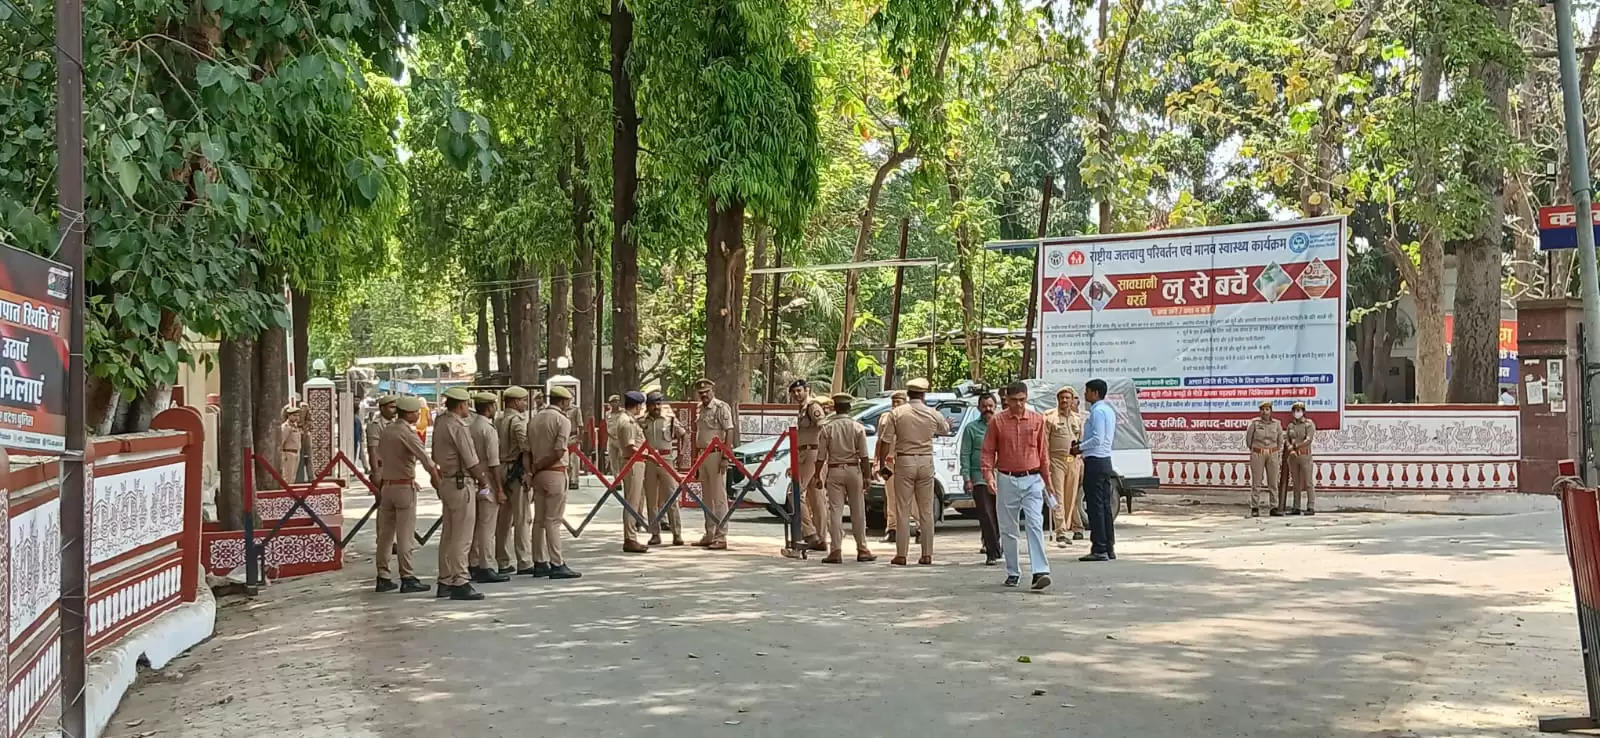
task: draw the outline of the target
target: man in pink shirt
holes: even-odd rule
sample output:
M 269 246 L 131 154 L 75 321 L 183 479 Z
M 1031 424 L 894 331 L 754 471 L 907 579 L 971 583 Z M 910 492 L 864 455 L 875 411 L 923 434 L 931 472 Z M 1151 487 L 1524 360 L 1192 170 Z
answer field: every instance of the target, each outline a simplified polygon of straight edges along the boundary
M 1049 475 L 1042 473 L 1049 458 L 1047 433 L 1043 416 L 1027 406 L 1028 390 L 1025 384 L 1016 381 L 1003 389 L 1005 411 L 991 418 L 981 449 L 983 476 L 996 495 L 1001 540 L 1006 570 L 1005 586 L 1014 587 L 1020 582 L 1019 543 L 1019 512 L 1025 516 L 1032 576 L 1031 588 L 1040 591 L 1051 584 L 1042 526 L 1042 504 L 1048 498 L 1053 509 L 1059 503 Z

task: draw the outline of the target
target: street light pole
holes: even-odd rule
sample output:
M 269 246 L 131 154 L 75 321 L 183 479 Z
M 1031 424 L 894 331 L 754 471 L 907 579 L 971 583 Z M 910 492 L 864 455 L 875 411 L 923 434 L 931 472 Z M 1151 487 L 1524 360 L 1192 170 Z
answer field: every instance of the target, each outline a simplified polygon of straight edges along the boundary
M 1597 270 L 1586 137 L 1574 36 L 1572 0 L 1554 0 L 1554 8 L 1560 73 L 1563 95 L 1565 127 L 1571 176 L 1570 188 L 1576 215 L 1577 245 L 1580 273 L 1584 334 L 1581 374 L 1586 405 L 1600 399 L 1600 374 L 1595 373 L 1600 340 L 1600 283 L 1597 279 Z M 1591 412 L 1586 445 L 1592 453 L 1600 442 L 1600 412 Z M 1585 478 L 1591 481 L 1595 478 L 1588 459 L 1584 459 Z

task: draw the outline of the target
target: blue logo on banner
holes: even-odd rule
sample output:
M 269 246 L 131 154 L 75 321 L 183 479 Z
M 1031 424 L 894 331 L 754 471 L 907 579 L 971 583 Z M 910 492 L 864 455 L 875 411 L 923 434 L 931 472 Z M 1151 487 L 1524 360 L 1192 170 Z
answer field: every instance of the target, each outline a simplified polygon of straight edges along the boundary
M 1303 232 L 1295 232 L 1289 240 L 1289 248 L 1293 253 L 1298 254 L 1304 253 L 1311 245 L 1309 236 Z

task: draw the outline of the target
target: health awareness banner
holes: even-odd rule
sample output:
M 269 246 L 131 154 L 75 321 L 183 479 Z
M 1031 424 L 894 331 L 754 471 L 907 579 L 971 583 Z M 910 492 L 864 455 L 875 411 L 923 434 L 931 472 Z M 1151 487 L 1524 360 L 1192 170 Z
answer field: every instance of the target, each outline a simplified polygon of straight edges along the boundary
M 1303 402 L 1320 430 L 1340 428 L 1345 392 L 1344 218 L 1331 218 L 1130 234 L 1111 234 L 1042 241 L 1039 260 L 1040 313 L 1038 338 L 1040 377 L 1127 377 L 1137 382 L 1145 426 L 1152 430 L 1211 430 L 1243 428 L 1263 400 L 1272 400 L 1276 411 L 1287 413 L 1294 402 Z

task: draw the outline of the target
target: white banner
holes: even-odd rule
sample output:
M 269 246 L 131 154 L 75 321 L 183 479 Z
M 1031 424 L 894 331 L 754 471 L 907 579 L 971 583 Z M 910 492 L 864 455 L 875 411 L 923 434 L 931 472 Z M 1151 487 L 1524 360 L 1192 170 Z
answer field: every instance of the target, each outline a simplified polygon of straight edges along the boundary
M 1302 401 L 1320 429 L 1338 428 L 1344 405 L 1344 218 L 1332 218 L 1131 234 L 1113 234 L 1043 241 L 1040 257 L 1039 373 L 1041 377 L 1129 377 L 1140 386 L 1140 406 L 1148 430 L 1212 430 L 1242 428 L 1262 400 L 1271 400 L 1280 412 Z

